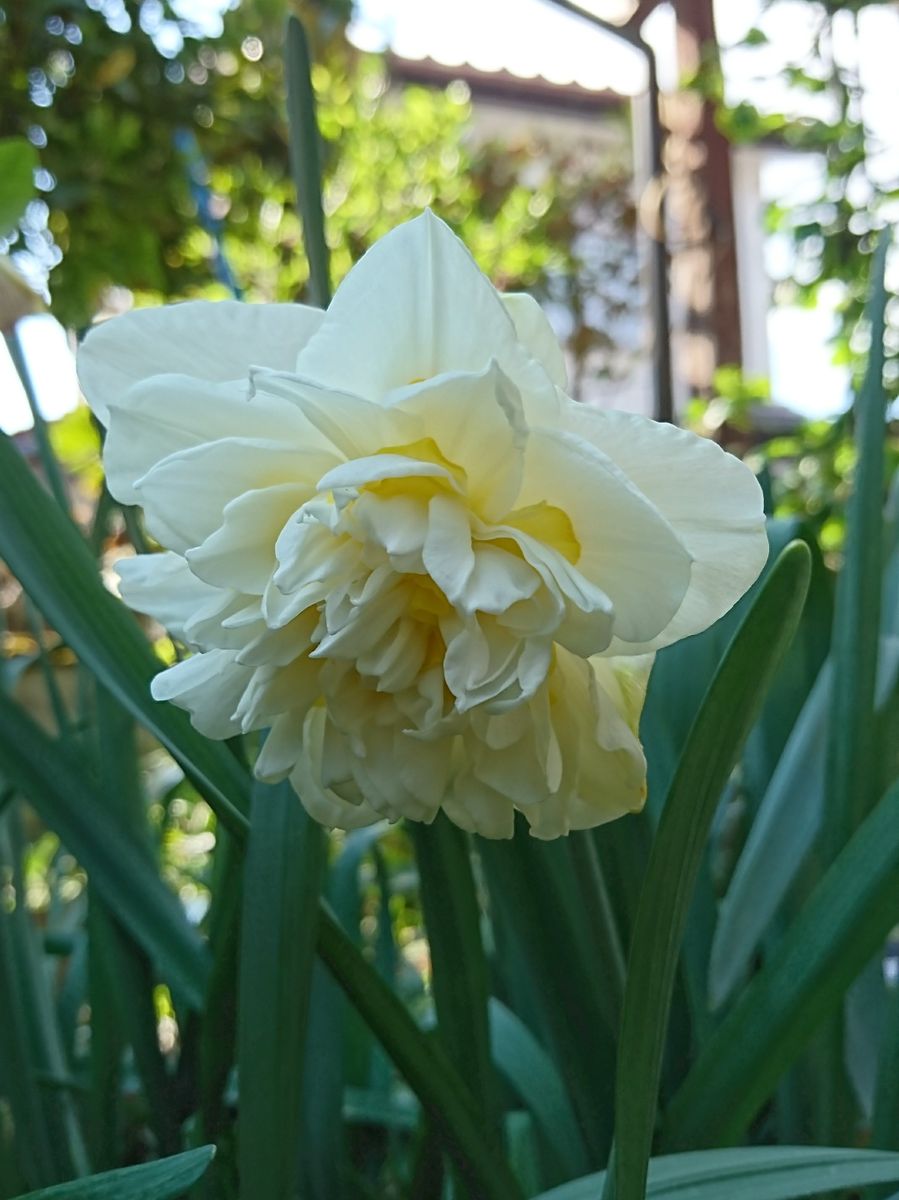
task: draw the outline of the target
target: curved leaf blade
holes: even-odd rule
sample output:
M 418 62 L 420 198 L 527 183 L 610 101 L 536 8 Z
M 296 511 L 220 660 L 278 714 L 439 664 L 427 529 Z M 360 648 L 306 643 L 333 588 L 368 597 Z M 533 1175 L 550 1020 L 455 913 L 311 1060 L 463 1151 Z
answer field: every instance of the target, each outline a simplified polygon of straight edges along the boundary
M 430 826 L 415 824 L 410 827 L 419 869 L 419 887 L 431 958 L 432 986 L 440 1036 L 450 1056 L 474 1092 L 485 1131 L 490 1131 L 499 1143 L 496 1082 L 491 1059 L 488 1014 L 489 981 L 481 934 L 481 919 L 471 864 L 468 836 L 440 813 Z
M 839 1008 L 847 987 L 882 945 L 899 909 L 899 784 L 883 797 L 812 893 L 811 898 L 768 960 L 710 1039 L 667 1110 L 663 1143 L 671 1148 L 733 1140 L 739 1137 L 788 1067 L 794 1062 L 820 1023 Z
M 651 852 L 633 932 L 619 1045 L 615 1111 L 615 1193 L 618 1200 L 642 1200 L 653 1133 L 664 1042 L 678 958 L 695 881 L 701 863 L 708 832 L 724 786 L 758 714 L 765 693 L 788 648 L 802 612 L 810 576 L 811 556 L 805 543 L 795 541 L 781 554 L 728 648 L 705 697 L 680 758 Z
M 163 884 L 148 853 L 137 842 L 132 831 L 109 806 L 100 809 L 92 787 L 80 764 L 62 745 L 48 737 L 21 707 L 0 691 L 0 770 L 29 800 L 48 826 L 55 831 L 88 873 L 92 883 L 121 924 L 146 951 L 167 978 L 196 1010 L 203 1007 L 209 964 L 204 946 L 176 899 Z
M 494 1062 L 529 1110 L 558 1171 L 558 1178 L 577 1177 L 589 1169 L 589 1158 L 574 1110 L 554 1062 L 521 1019 L 495 997 L 490 1000 L 489 1011 L 492 1051 Z
M 656 1200 L 740 1200 L 790 1200 L 899 1180 L 899 1155 L 867 1151 L 806 1147 L 752 1147 L 687 1153 L 653 1158 L 649 1164 L 647 1197 Z M 534 1200 L 593 1200 L 600 1194 L 605 1178 L 604 1172 L 580 1179 L 543 1193 Z
M 22 1195 L 14 1200 L 175 1200 L 203 1176 L 215 1153 L 214 1146 L 205 1146 L 159 1161 L 107 1172 Z
M 327 852 L 326 831 L 308 815 L 288 781 L 274 787 L 256 786 L 244 871 L 244 899 L 241 926 L 238 1055 L 240 1086 L 238 1141 L 241 1195 L 249 1200 L 264 1196 L 270 1200 L 288 1200 L 295 1192 L 303 1074 L 303 1057 L 317 927 L 319 896 Z
M 87 546 L 68 518 L 42 488 L 8 436 L 0 434 L 0 555 L 39 609 L 101 683 L 177 758 L 221 819 L 239 837 L 243 831 L 248 797 L 247 777 L 225 745 L 207 740 L 194 730 L 186 713 L 172 706 L 151 699 L 150 679 L 162 668 L 131 614 L 103 585 Z

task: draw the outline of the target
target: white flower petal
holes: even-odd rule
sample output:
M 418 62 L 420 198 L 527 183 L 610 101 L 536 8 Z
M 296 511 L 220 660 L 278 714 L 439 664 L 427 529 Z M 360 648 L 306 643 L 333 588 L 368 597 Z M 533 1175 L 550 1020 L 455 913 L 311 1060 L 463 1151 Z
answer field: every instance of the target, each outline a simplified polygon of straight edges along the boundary
M 492 839 L 510 839 L 514 833 L 515 808 L 511 799 L 482 781 L 472 771 L 462 768 L 457 775 L 452 788 L 444 800 L 444 810 L 451 820 L 462 829 Z
M 546 429 L 531 432 L 526 452 L 526 471 L 519 502 L 524 507 L 547 502 L 568 515 L 581 550 L 574 567 L 610 598 L 614 606 L 614 630 L 619 638 L 632 642 L 650 641 L 666 627 L 681 605 L 690 580 L 691 556 L 665 518 L 621 473 L 608 457 L 584 440 L 569 433 Z
M 109 407 L 104 459 L 109 489 L 115 498 L 126 504 L 141 503 L 135 483 L 152 468 L 173 453 L 226 437 L 244 437 L 274 441 L 288 446 L 309 446 L 308 424 L 296 408 L 278 397 L 261 395 L 250 399 L 246 380 L 214 383 L 181 375 L 158 375 L 137 385 Z
M 218 594 L 216 590 L 195 576 L 182 556 L 168 552 L 117 559 L 115 566 L 120 582 L 120 594 L 129 607 L 150 616 L 157 621 L 177 639 L 185 641 L 184 626 L 195 613 Z
M 190 712 L 192 724 L 201 733 L 210 738 L 225 739 L 240 732 L 240 723 L 235 714 L 240 700 L 253 674 L 253 669 L 236 664 L 233 651 L 216 649 L 196 654 L 155 676 L 151 684 L 151 693 L 157 701 L 169 700 Z
M 254 765 L 254 773 L 257 779 L 270 783 L 277 783 L 288 777 L 294 769 L 301 751 L 302 737 L 302 718 L 292 712 L 281 715 L 273 721 Z
M 253 370 L 250 377 L 254 395 L 276 397 L 287 401 L 301 412 L 307 423 L 347 458 L 357 458 L 379 450 L 384 446 L 405 444 L 421 438 L 424 432 L 417 419 L 351 393 L 326 387 L 292 373 Z
M 486 520 L 497 520 L 513 507 L 520 487 L 523 464 L 523 450 L 527 433 L 520 393 L 494 360 L 483 372 L 443 375 L 397 392 L 388 397 L 389 411 L 399 411 L 415 418 L 448 461 L 464 470 L 466 495 L 473 509 Z
M 538 302 L 528 293 L 504 293 L 501 298 L 514 323 L 517 338 L 534 359 L 541 363 L 554 383 L 564 390 L 568 383 L 564 354 L 554 331 Z
M 460 590 L 457 602 L 464 613 L 472 615 L 477 611 L 498 615 L 504 613 L 514 605 L 529 599 L 540 586 L 542 578 L 524 559 L 490 542 L 477 542 L 475 548 L 473 567 L 469 576 Z
M 198 546 L 221 526 L 226 505 L 249 491 L 290 483 L 307 484 L 309 497 L 314 493 L 314 482 L 333 462 L 333 458 L 321 451 L 301 451 L 273 441 L 244 438 L 224 438 L 169 455 L 135 483 L 144 507 L 149 530 L 161 543 L 181 553 Z
M 322 760 L 326 715 L 324 709 L 316 708 L 309 712 L 304 725 L 304 746 L 290 779 L 304 806 L 313 818 L 327 827 L 351 830 L 373 824 L 382 819 L 382 815 L 363 800 L 356 804 L 351 803 L 339 796 L 329 788 L 322 786 L 323 768 Z
M 544 369 L 520 346 L 512 321 L 495 289 L 481 272 L 463 243 L 430 211 L 388 233 L 367 252 L 338 287 L 321 327 L 297 357 L 296 374 L 379 402 L 390 390 L 447 372 L 484 370 L 494 357 L 522 392 L 546 397 L 546 403 L 554 404 L 554 387 Z
M 320 310 L 296 304 L 245 304 L 233 301 L 193 301 L 164 307 L 139 309 L 101 323 L 89 332 L 80 349 L 77 362 L 79 378 L 84 395 L 101 422 L 106 425 L 109 405 L 119 403 L 132 385 L 159 374 L 183 374 L 207 381 L 246 379 L 251 363 L 282 370 L 292 369 L 299 351 L 321 324 L 324 316 Z
M 318 480 L 317 487 L 319 491 L 337 491 L 347 489 L 358 489 L 367 485 L 393 479 L 433 477 L 459 491 L 459 486 L 448 469 L 440 464 L 396 453 L 380 453 L 369 457 L 353 459 L 334 467 Z
M 704 630 L 726 613 L 756 580 L 768 557 L 762 492 L 751 470 L 715 443 L 668 424 L 660 424 L 633 414 L 594 410 L 573 403 L 565 406 L 565 425 L 607 454 L 640 491 L 662 512 L 693 559 L 690 584 L 680 608 L 663 630 L 650 638 L 637 638 L 619 631 L 608 653 L 629 654 L 653 650 Z
M 225 505 L 220 526 L 196 548 L 187 550 L 185 556 L 193 572 L 209 584 L 261 596 L 276 566 L 275 547 L 279 535 L 292 514 L 296 512 L 308 494 L 308 489 L 300 484 L 289 482 L 268 488 L 248 490 Z
M 470 521 L 466 508 L 460 498 L 437 494 L 431 498 L 428 508 L 428 523 L 422 554 L 423 563 L 430 576 L 451 602 L 456 604 L 464 592 L 475 566 L 475 558 L 472 546 Z
M 646 798 L 646 763 L 638 736 L 638 723 L 652 662 L 652 655 L 626 659 L 594 658 L 586 662 L 563 651 L 558 654 L 555 689 L 559 698 L 551 716 L 561 755 L 562 777 L 558 791 L 540 804 L 522 809 L 534 837 L 551 840 L 575 830 L 592 828 L 642 808 Z

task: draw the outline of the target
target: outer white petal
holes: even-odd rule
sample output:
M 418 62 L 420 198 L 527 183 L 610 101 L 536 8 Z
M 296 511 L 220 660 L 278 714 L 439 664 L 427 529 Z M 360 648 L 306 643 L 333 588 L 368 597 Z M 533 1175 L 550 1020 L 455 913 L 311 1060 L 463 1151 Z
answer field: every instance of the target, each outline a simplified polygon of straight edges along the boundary
M 498 293 L 481 272 L 463 243 L 434 214 L 428 212 L 385 235 L 367 252 L 339 286 L 320 329 L 299 354 L 296 366 L 298 375 L 378 401 L 391 390 L 450 371 L 482 371 L 494 357 L 525 395 L 545 396 L 547 404 L 555 404 L 554 388 L 546 372 L 522 347 Z
M 246 379 L 217 383 L 180 375 L 159 374 L 134 386 L 108 409 L 108 430 L 103 457 L 109 488 L 114 497 L 127 505 L 141 503 L 134 483 L 160 461 L 174 453 L 224 437 L 262 438 L 295 446 L 326 445 L 307 422 L 295 406 L 276 396 L 260 394 L 251 397 Z
M 563 389 L 567 388 L 568 380 L 564 354 L 554 331 L 541 307 L 533 297 L 526 293 L 504 293 L 502 299 L 514 323 L 517 337 L 533 358 L 542 364 L 555 384 Z
M 614 631 L 619 638 L 638 643 L 655 637 L 667 626 L 682 604 L 690 579 L 691 559 L 688 551 L 664 516 L 634 487 L 607 456 L 578 435 L 554 430 L 533 430 L 526 450 L 525 475 L 518 503 L 524 507 L 545 502 L 562 510 L 570 519 L 581 550 L 575 568 L 610 598 L 614 606 Z
M 190 712 L 192 723 L 198 731 L 211 738 L 224 739 L 240 732 L 241 724 L 234 714 L 253 673 L 253 668 L 236 664 L 233 651 L 216 649 L 196 654 L 155 676 L 151 684 L 151 693 L 156 700 L 169 700 Z
M 89 332 L 78 354 L 78 375 L 85 397 L 100 420 L 106 425 L 109 405 L 121 402 L 129 387 L 156 374 L 179 373 L 212 382 L 246 378 L 251 364 L 282 370 L 292 368 L 298 352 L 323 321 L 322 311 L 297 304 L 246 304 L 234 301 L 193 302 L 136 310 L 102 323 Z
M 657 649 L 707 628 L 727 612 L 757 578 L 768 557 L 762 492 L 751 470 L 713 442 L 676 427 L 626 413 L 596 410 L 571 403 L 564 407 L 564 425 L 606 453 L 667 519 L 694 560 L 689 588 L 674 618 L 658 635 L 634 645 L 631 637 L 614 639 L 608 653 L 631 654 Z
M 120 581 L 120 595 L 130 607 L 155 619 L 176 638 L 184 640 L 184 625 L 199 610 L 220 594 L 217 589 L 199 579 L 191 572 L 185 559 L 178 554 L 167 552 L 118 559 L 114 565 Z
M 334 463 L 334 456 L 321 451 L 302 451 L 278 442 L 243 438 L 225 438 L 170 455 L 152 468 L 136 485 L 150 531 L 164 545 L 181 553 L 198 546 L 221 525 L 226 504 L 247 492 L 288 483 L 308 483 L 308 496 L 314 492 L 314 481 Z

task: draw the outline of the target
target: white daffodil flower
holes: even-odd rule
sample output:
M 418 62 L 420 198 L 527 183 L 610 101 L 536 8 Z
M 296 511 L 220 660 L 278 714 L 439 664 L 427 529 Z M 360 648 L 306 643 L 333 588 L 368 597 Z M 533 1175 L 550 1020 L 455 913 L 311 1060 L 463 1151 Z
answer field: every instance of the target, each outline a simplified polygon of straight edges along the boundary
M 448 227 L 428 212 L 381 239 L 346 277 L 326 313 L 298 305 L 191 303 L 133 312 L 103 324 L 87 337 L 78 362 L 85 395 L 108 430 L 104 458 L 112 496 L 144 508 L 148 530 L 168 550 L 119 563 L 123 597 L 133 608 L 156 617 L 195 652 L 154 679 L 153 695 L 188 709 L 198 730 L 214 738 L 268 728 L 255 773 L 264 780 L 290 779 L 307 810 L 323 824 L 351 829 L 385 817 L 430 821 L 441 807 L 456 824 L 489 837 L 510 837 L 517 809 L 542 839 L 593 826 L 643 806 L 646 771 L 637 728 L 654 651 L 713 624 L 745 592 L 763 567 L 767 552 L 760 488 L 749 469 L 711 442 L 634 415 L 590 409 L 568 399 L 562 353 L 539 307 L 528 296 L 498 294 Z

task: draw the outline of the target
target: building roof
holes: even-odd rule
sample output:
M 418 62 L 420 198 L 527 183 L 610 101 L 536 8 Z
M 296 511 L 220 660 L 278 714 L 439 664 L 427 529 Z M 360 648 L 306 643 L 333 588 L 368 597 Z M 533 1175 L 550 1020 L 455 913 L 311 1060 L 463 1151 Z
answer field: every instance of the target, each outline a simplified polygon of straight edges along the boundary
M 545 0 L 458 0 L 452 5 L 425 4 L 418 0 L 359 0 L 356 15 L 348 30 L 351 40 L 362 49 L 391 52 L 395 59 L 457 69 L 469 68 L 484 75 L 539 81 L 536 86 L 575 88 L 587 93 L 614 93 L 629 97 L 645 90 L 646 64 L 643 55 L 618 35 L 603 31 L 577 15 Z M 584 5 L 603 18 L 628 15 L 633 6 L 630 0 L 586 0 Z
M 510 107 L 535 107 L 589 116 L 606 109 L 620 107 L 626 98 L 614 90 L 586 88 L 577 83 L 558 84 L 542 76 L 522 77 L 507 70 L 482 71 L 468 63 L 448 66 L 431 58 L 409 59 L 388 51 L 387 62 L 391 77 L 398 81 L 442 87 L 453 81 L 462 81 L 468 86 L 474 99 L 499 102 Z

